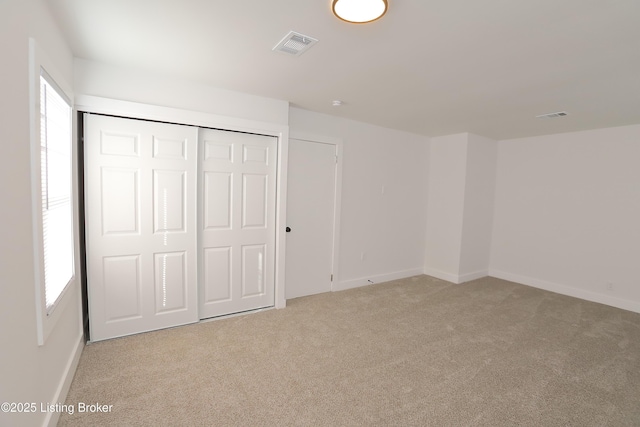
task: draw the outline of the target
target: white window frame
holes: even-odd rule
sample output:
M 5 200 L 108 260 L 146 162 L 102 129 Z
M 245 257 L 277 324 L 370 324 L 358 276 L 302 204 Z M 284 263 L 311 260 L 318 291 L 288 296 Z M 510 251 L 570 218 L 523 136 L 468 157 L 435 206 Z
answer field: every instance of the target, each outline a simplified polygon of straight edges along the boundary
M 31 170 L 32 207 L 33 229 L 34 265 L 36 316 L 37 324 L 37 341 L 39 346 L 43 346 L 63 313 L 72 295 L 78 295 L 70 289 L 78 286 L 79 259 L 78 233 L 77 166 L 76 134 L 73 124 L 73 93 L 68 83 L 63 79 L 61 74 L 33 38 L 29 38 L 29 79 Z M 45 295 L 43 232 L 42 209 L 41 176 L 41 129 L 40 80 L 41 74 L 46 74 L 48 83 L 54 83 L 55 88 L 62 96 L 67 98 L 71 107 L 72 123 L 71 148 L 72 188 L 72 199 L 71 203 L 73 220 L 73 239 L 74 254 L 73 258 L 74 270 L 72 278 L 60 295 L 53 306 L 47 309 Z

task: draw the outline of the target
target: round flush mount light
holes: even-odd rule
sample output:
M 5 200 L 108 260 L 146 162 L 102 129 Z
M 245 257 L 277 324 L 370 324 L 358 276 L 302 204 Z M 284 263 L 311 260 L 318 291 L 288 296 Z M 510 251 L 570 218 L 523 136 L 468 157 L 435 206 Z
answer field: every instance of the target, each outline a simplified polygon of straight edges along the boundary
M 332 10 L 335 15 L 342 20 L 351 23 L 366 23 L 374 21 L 382 17 L 387 12 L 388 6 L 387 0 L 332 0 Z

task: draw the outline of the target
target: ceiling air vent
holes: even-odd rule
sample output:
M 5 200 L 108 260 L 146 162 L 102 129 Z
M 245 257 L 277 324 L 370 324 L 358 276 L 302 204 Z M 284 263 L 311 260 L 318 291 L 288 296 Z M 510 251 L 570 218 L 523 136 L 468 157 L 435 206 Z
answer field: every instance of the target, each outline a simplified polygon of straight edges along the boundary
M 293 31 L 290 31 L 272 50 L 289 54 L 295 56 L 299 56 L 315 44 L 319 40 Z
M 561 112 L 557 112 L 544 114 L 542 115 L 536 116 L 536 118 L 555 118 L 567 116 L 568 114 L 569 113 L 563 111 Z

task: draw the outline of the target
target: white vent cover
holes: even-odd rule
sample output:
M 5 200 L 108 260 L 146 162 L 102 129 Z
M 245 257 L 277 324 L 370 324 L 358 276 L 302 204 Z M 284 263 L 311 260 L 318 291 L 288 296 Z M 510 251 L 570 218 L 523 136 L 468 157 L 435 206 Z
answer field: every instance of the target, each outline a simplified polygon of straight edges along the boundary
M 535 117 L 538 118 L 555 118 L 567 116 L 568 114 L 569 113 L 563 111 L 561 112 L 557 112 L 545 114 L 537 116 Z
M 285 53 L 296 56 L 299 56 L 319 41 L 314 38 L 292 31 L 290 31 L 272 50 Z

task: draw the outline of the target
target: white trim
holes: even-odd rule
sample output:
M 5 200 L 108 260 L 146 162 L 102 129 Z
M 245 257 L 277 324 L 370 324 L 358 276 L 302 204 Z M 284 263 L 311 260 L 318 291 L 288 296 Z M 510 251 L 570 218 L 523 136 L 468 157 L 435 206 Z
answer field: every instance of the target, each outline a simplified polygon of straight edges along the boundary
M 286 216 L 287 198 L 288 162 L 289 140 L 288 127 L 281 135 L 278 141 L 277 165 L 276 212 L 276 239 L 275 243 L 276 247 L 275 272 L 275 309 L 286 308 L 286 295 L 285 291 L 286 281 L 286 226 L 287 220 Z
M 332 291 L 340 291 L 369 285 L 377 283 L 381 283 L 424 274 L 422 268 L 416 268 L 414 269 L 406 270 L 356 279 L 349 280 L 337 283 L 333 286 Z
M 432 268 L 428 267 L 424 267 L 423 272 L 424 274 L 443 280 L 456 284 L 461 284 L 459 275 L 446 272 Z
M 640 302 L 626 300 L 566 285 L 511 273 L 493 269 L 489 269 L 489 276 L 509 281 L 541 289 L 552 292 L 606 305 L 634 312 L 640 313 Z
M 331 290 L 334 291 L 339 284 L 340 276 L 339 262 L 340 256 L 340 244 L 341 238 L 340 234 L 341 226 L 341 214 L 343 163 L 342 159 L 343 155 L 343 139 L 318 135 L 305 132 L 296 131 L 292 131 L 289 138 L 299 140 L 315 143 L 320 143 L 335 146 L 337 159 L 335 177 L 334 200 L 334 211 L 332 253 L 332 271 L 333 279 L 331 285 Z
M 336 144 L 337 159 L 336 172 L 335 193 L 334 216 L 333 245 L 334 243 L 332 270 L 333 277 L 332 286 L 332 290 L 334 290 L 334 283 L 339 283 L 340 277 L 340 266 L 339 262 L 340 258 L 340 248 L 341 236 L 340 232 L 341 228 L 342 192 L 343 166 L 343 143 L 340 139 Z
M 423 271 L 424 274 L 443 280 L 448 281 L 455 284 L 460 284 L 488 276 L 489 272 L 485 270 L 467 273 L 460 275 L 446 272 L 428 267 L 425 267 Z
M 285 288 L 285 267 L 286 239 L 285 230 L 286 222 L 287 176 L 289 129 L 287 125 L 248 120 L 189 110 L 112 99 L 80 94 L 75 97 L 76 110 L 89 113 L 113 115 L 123 117 L 147 120 L 201 127 L 244 132 L 273 136 L 278 139 L 278 154 L 276 201 L 276 239 L 275 270 L 275 308 L 282 308 L 286 307 Z
M 288 126 L 284 125 L 237 118 L 190 110 L 125 101 L 81 94 L 75 96 L 76 110 L 83 112 L 118 116 L 128 118 L 148 120 L 202 127 L 262 134 L 279 137 L 283 134 L 288 134 Z
M 74 349 L 66 365 L 60 382 L 53 397 L 49 402 L 56 403 L 64 403 L 68 394 L 73 379 L 83 350 L 85 346 L 83 333 L 81 332 L 78 338 Z M 48 426 L 55 427 L 57 424 L 60 416 L 60 412 L 47 412 L 43 425 Z
M 55 65 L 33 38 L 29 38 L 29 118 L 31 169 L 31 185 L 34 257 L 35 295 L 37 334 L 37 342 L 39 346 L 43 346 L 68 304 L 73 286 L 79 288 L 80 277 L 79 270 L 79 235 L 77 157 L 77 141 L 75 128 L 72 124 L 72 170 L 73 200 L 74 266 L 74 275 L 70 283 L 60 296 L 53 311 L 47 315 L 46 303 L 44 292 L 44 260 L 40 180 L 40 81 L 41 69 L 45 71 L 55 82 L 59 90 L 70 100 L 74 100 L 72 88 L 65 80 Z
M 483 270 L 479 271 L 473 272 L 463 274 L 458 276 L 458 283 L 463 283 L 481 278 L 486 277 L 489 275 L 488 270 Z

